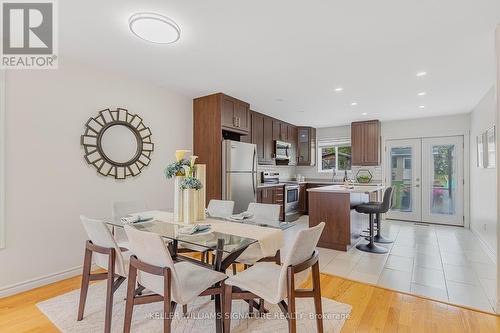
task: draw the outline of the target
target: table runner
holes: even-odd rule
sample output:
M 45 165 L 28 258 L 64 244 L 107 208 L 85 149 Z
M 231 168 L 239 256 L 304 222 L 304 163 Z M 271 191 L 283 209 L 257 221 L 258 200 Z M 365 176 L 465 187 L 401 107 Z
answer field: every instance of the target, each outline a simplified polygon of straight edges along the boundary
M 263 255 L 266 257 L 274 256 L 279 249 L 283 246 L 283 231 L 279 229 L 260 226 L 236 222 L 207 218 L 206 220 L 197 222 L 200 224 L 211 224 L 211 231 L 218 232 L 234 236 L 250 238 L 257 240 L 260 246 Z M 184 223 L 175 222 L 173 218 L 173 213 L 162 211 L 155 210 L 157 211 L 152 211 L 137 213 L 137 215 L 152 216 L 155 220 L 168 223 L 182 224 Z

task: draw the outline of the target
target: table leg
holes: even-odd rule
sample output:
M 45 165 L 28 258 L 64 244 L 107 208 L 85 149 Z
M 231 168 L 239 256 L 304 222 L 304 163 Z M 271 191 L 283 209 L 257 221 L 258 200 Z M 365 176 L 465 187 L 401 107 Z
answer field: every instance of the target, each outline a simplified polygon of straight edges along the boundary
M 223 315 L 221 307 L 221 295 L 216 293 L 215 297 L 215 301 L 216 323 L 216 333 L 222 333 L 223 329 Z M 214 270 L 221 272 L 222 270 L 222 263 L 224 244 L 224 239 L 218 239 L 217 244 L 215 257 L 214 264 Z

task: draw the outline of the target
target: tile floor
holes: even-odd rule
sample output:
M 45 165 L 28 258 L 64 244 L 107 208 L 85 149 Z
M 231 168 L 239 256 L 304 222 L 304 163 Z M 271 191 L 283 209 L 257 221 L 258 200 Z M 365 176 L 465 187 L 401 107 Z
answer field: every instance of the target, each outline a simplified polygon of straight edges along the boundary
M 346 252 L 320 248 L 320 268 L 322 272 L 343 277 L 362 282 L 380 285 L 387 288 L 417 294 L 431 298 L 490 312 L 494 312 L 494 307 L 496 303 L 496 266 L 484 251 L 475 235 L 468 229 L 448 226 L 430 225 L 417 225 L 411 222 L 389 221 L 383 221 L 384 235 L 395 240 L 393 244 L 380 244 L 391 250 L 386 254 L 372 254 L 359 251 L 354 247 Z M 302 225 L 307 225 L 307 216 L 298 221 Z

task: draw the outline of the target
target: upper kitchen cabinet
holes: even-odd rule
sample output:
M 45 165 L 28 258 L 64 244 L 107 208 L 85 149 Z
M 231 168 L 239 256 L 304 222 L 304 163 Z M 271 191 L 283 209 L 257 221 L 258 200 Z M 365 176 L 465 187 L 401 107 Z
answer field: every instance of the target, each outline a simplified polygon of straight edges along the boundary
M 248 103 L 242 101 L 232 97 L 222 94 L 217 94 L 220 95 L 221 119 L 221 125 L 223 129 L 235 132 L 242 134 L 248 134 L 250 127 L 250 107 Z
M 272 130 L 273 140 L 278 141 L 288 141 L 288 124 L 277 119 L 273 119 L 272 123 Z
M 298 145 L 297 149 L 298 155 L 298 161 L 297 165 L 304 166 L 314 166 L 316 162 L 316 129 L 311 127 L 298 127 Z
M 288 130 L 288 134 L 287 141 L 291 143 L 292 146 L 290 159 L 289 164 L 290 165 L 296 165 L 297 163 L 297 150 L 298 132 L 298 128 L 295 126 L 289 124 L 287 128 Z
M 258 164 L 273 164 L 274 145 L 272 133 L 273 133 L 273 119 L 265 115 L 261 114 L 257 112 L 251 111 L 251 123 L 252 121 L 251 129 L 251 142 L 256 144 L 257 148 Z
M 351 135 L 352 157 L 352 165 L 359 166 L 375 166 L 380 164 L 380 122 L 377 120 L 370 120 L 372 121 L 353 122 L 351 125 Z

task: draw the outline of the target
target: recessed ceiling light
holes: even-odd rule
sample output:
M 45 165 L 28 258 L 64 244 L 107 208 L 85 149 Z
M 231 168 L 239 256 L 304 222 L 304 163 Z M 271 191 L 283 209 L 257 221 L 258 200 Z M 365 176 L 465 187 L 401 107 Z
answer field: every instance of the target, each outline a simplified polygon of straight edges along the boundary
M 417 78 L 418 77 L 422 77 L 427 75 L 427 72 L 423 71 L 421 72 L 416 73 Z
M 274 100 L 277 102 L 281 102 L 285 101 L 281 98 L 278 98 Z
M 339 88 L 335 88 L 335 92 L 342 92 L 344 89 L 341 87 L 337 87 Z
M 302 110 L 297 111 L 300 113 L 304 113 L 306 111 Z
M 162 44 L 168 44 L 176 42 L 180 37 L 180 28 L 174 21 L 167 17 L 159 14 L 143 12 L 144 13 L 137 13 L 131 16 L 129 20 L 129 27 L 132 33 L 143 40 L 153 43 Z
M 364 112 L 360 115 L 366 116 L 367 114 L 368 113 Z
M 420 109 L 424 109 L 426 107 L 424 105 L 420 105 L 419 107 Z
M 420 96 L 424 96 L 428 94 L 425 92 L 420 92 L 416 95 Z
M 357 102 L 353 102 L 352 101 L 351 106 L 356 106 L 359 104 Z

